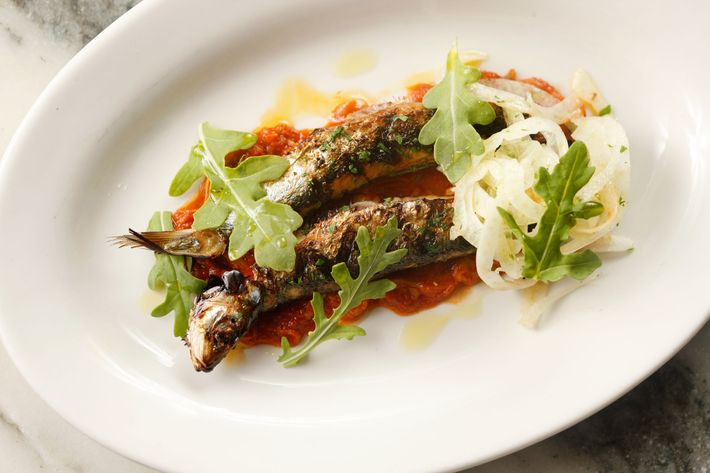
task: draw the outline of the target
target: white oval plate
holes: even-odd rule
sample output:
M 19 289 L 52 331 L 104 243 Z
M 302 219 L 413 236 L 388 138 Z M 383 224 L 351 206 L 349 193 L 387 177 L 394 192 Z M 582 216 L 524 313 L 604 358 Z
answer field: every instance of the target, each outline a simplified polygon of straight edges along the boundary
M 686 12 L 676 3 L 599 1 L 573 7 L 567 2 L 384 2 L 330 3 L 155 0 L 140 4 L 80 52 L 43 93 L 9 146 L 0 175 L 0 247 L 4 250 L 0 291 L 0 327 L 6 348 L 35 390 L 64 417 L 97 440 L 134 459 L 168 471 L 288 471 L 336 472 L 387 471 L 430 472 L 463 468 L 518 449 L 579 421 L 627 391 L 677 351 L 704 324 L 710 307 L 706 273 L 710 263 L 707 241 L 710 232 L 709 97 L 704 20 L 710 12 L 699 2 Z M 513 293 L 487 295 L 479 318 L 453 321 L 427 350 L 413 354 L 402 349 L 397 337 L 407 320 L 382 313 L 363 322 L 369 336 L 350 342 L 327 343 L 304 365 L 287 371 L 275 362 L 277 349 L 252 349 L 241 366 L 224 365 L 209 375 L 194 373 L 182 344 L 171 337 L 171 320 L 150 318 L 137 301 L 144 292 L 151 254 L 110 248 L 104 239 L 130 225 L 143 226 L 154 209 L 177 207 L 178 201 L 167 197 L 167 186 L 196 137 L 196 123 L 205 120 L 227 127 L 251 129 L 271 102 L 278 84 L 288 76 L 303 76 L 323 89 L 359 87 L 375 92 L 415 72 L 440 66 L 454 37 L 462 46 L 491 52 L 490 69 L 503 71 L 509 67 L 565 85 L 574 69 L 582 65 L 594 75 L 630 135 L 634 177 L 627 218 L 619 231 L 637 242 L 632 255 L 605 261 L 599 278 L 561 303 L 537 332 L 515 324 L 520 299 Z M 331 66 L 340 51 L 356 46 L 374 48 L 380 56 L 377 69 L 350 81 L 333 77 Z

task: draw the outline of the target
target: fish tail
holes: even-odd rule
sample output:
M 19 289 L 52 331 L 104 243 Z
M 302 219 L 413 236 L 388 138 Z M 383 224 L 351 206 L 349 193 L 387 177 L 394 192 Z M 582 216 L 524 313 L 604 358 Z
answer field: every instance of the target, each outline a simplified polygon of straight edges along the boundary
M 108 242 L 118 247 L 143 248 L 160 253 L 165 253 L 177 256 L 189 256 L 199 258 L 212 258 L 222 255 L 226 248 L 227 242 L 224 233 L 218 229 L 194 230 L 154 231 L 139 232 L 129 228 L 129 234 L 110 237 Z

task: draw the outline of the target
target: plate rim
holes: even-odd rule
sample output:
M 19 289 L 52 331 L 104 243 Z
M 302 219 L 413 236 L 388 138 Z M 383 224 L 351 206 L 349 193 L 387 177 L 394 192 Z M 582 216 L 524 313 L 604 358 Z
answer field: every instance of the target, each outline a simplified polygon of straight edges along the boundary
M 187 3 L 178 4 L 168 0 L 143 0 L 116 20 L 82 48 L 59 72 L 37 98 L 11 138 L 0 162 L 0 184 L 8 177 L 12 164 L 20 158 L 20 153 L 15 150 L 21 146 L 24 136 L 32 128 L 34 120 L 40 116 L 50 98 L 61 91 L 64 82 L 83 67 L 84 62 L 91 60 L 92 55 L 97 54 L 116 37 L 120 40 L 124 28 L 130 28 L 135 19 L 150 15 L 165 8 L 184 8 Z M 598 412 L 630 391 L 666 363 L 676 354 L 703 328 L 710 318 L 710 299 L 703 317 L 699 317 L 696 323 L 674 349 L 658 359 L 652 366 L 639 375 L 628 377 L 624 388 L 590 407 L 554 430 L 545 432 L 490 455 L 484 459 L 456 465 L 448 464 L 442 469 L 430 470 L 426 471 L 456 471 L 496 459 L 539 442 L 564 430 Z M 9 305 L 0 298 L 0 340 L 21 375 L 38 395 L 46 403 L 66 421 L 86 435 L 110 449 L 141 464 L 158 469 L 165 468 L 164 464 L 144 458 L 138 457 L 115 442 L 108 441 L 106 436 L 98 435 L 95 429 L 88 428 L 81 420 L 68 415 L 58 399 L 49 397 L 39 385 L 37 375 L 24 363 L 21 351 L 12 341 L 8 335 L 3 316 Z

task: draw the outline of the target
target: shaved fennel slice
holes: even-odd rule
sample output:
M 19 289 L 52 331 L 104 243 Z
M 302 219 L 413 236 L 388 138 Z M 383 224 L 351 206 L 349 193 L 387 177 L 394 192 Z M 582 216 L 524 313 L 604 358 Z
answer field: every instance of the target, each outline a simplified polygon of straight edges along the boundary
M 598 239 L 592 244 L 587 247 L 597 253 L 617 253 L 621 252 L 632 251 L 634 248 L 633 240 L 627 237 L 608 234 Z
M 591 165 L 595 167 L 595 173 L 587 184 L 580 191 L 578 195 L 581 200 L 595 200 L 603 204 L 605 210 L 600 216 L 585 220 L 579 220 L 570 231 L 570 240 L 562 246 L 562 252 L 571 252 L 587 247 L 611 232 L 621 220 L 630 183 L 630 154 L 628 148 L 628 139 L 622 126 L 611 116 L 581 118 L 574 121 L 577 127 L 572 136 L 576 140 L 583 141 L 588 147 Z
M 492 135 L 484 142 L 485 150 L 484 155 L 488 156 L 495 152 L 505 141 L 512 141 L 524 138 L 529 142 L 530 136 L 538 133 L 542 134 L 548 144 L 559 157 L 567 152 L 568 146 L 567 141 L 563 131 L 556 123 L 548 119 L 536 117 L 531 117 L 521 121 L 517 122 L 499 132 Z
M 527 95 L 522 96 L 505 90 L 499 89 L 485 85 L 480 81 L 469 85 L 469 89 L 477 98 L 497 105 L 505 109 L 516 111 L 522 113 L 530 114 L 531 108 L 526 99 Z
M 546 91 L 527 83 L 521 81 L 502 78 L 481 78 L 479 83 L 494 89 L 511 93 L 524 98 L 530 96 L 535 103 L 544 107 L 550 107 L 561 101 Z
M 581 101 L 590 108 L 590 109 L 596 116 L 603 110 L 610 106 L 609 102 L 605 98 L 601 93 L 596 84 L 588 73 L 582 69 L 578 69 L 573 75 L 571 83 L 571 89 L 573 94 Z
M 581 281 L 569 278 L 566 278 L 551 284 L 544 283 L 540 282 L 526 289 L 523 295 L 525 299 L 521 313 L 518 322 L 525 327 L 532 329 L 537 328 L 542 317 L 551 309 L 554 304 L 567 295 L 585 285 L 598 277 L 598 273 L 594 273 L 589 277 Z
M 583 141 L 588 148 L 591 165 L 595 167 L 595 173 L 588 183 L 580 191 L 579 196 L 581 200 L 589 200 L 609 184 L 613 184 L 619 191 L 621 197 L 625 198 L 629 187 L 630 171 L 630 164 L 629 141 L 623 128 L 617 120 L 609 116 L 591 117 L 578 118 L 572 122 L 577 126 L 571 136 L 577 141 Z
M 505 81 L 506 88 L 499 88 L 485 84 L 495 84 L 500 85 L 503 78 L 493 80 L 482 80 L 472 84 L 468 87 L 479 99 L 494 103 L 502 108 L 504 112 L 513 113 L 513 117 L 526 114 L 532 117 L 539 117 L 551 120 L 559 124 L 566 123 L 581 115 L 582 104 L 575 95 L 571 95 L 560 101 L 543 91 L 531 85 L 514 81 Z

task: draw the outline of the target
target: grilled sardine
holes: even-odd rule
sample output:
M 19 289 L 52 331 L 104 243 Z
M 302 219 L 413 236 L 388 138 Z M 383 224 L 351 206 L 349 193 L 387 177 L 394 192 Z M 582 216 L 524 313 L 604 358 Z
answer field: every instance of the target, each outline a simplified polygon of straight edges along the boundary
M 226 273 L 221 284 L 207 290 L 198 297 L 189 317 L 189 325 L 186 340 L 194 366 L 198 371 L 210 371 L 225 357 L 259 314 L 288 301 L 309 297 L 315 291 L 323 293 L 337 291 L 338 287 L 329 274 L 333 265 L 344 261 L 353 275 L 358 273 L 357 259 L 358 253 L 355 238 L 358 227 L 363 226 L 372 234 L 377 227 L 383 225 L 392 217 L 396 218 L 402 231 L 388 250 L 404 248 L 409 251 L 398 264 L 390 266 L 380 276 L 398 270 L 420 266 L 472 253 L 476 250 L 462 238 L 451 240 L 449 234 L 453 216 L 452 200 L 447 198 L 399 199 L 386 204 L 374 204 L 341 211 L 318 223 L 296 246 L 296 265 L 294 271 L 284 272 L 257 266 L 253 266 L 254 277 L 246 280 L 236 270 Z

